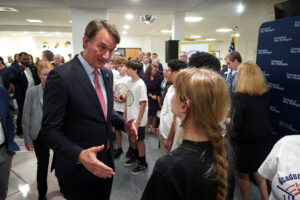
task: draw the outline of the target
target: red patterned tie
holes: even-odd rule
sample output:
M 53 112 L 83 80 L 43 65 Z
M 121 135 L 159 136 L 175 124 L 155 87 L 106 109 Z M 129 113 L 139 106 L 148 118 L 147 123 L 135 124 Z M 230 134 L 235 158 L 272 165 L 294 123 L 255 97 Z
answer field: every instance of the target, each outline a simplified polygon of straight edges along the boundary
M 104 98 L 102 90 L 99 83 L 98 74 L 98 70 L 94 70 L 94 82 L 96 91 L 101 105 L 105 118 L 105 121 L 107 117 L 106 112 L 106 107 Z
M 98 75 L 98 71 L 96 68 L 94 71 L 94 81 L 96 92 L 100 102 L 105 118 L 105 120 L 107 120 L 106 109 L 106 107 L 103 93 L 101 87 L 99 83 Z M 107 149 L 109 149 L 110 145 L 108 139 L 107 144 Z

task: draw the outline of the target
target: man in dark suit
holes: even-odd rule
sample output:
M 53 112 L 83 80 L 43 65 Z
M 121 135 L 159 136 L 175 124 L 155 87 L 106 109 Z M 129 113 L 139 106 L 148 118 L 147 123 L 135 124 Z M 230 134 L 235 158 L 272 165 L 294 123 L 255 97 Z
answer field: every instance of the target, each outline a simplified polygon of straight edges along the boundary
M 116 127 L 120 130 L 124 130 L 130 135 L 133 140 L 137 140 L 137 132 L 132 123 L 133 119 L 127 121 L 113 110 L 113 77 L 112 72 L 104 67 L 120 39 L 119 34 L 115 26 L 104 20 L 93 20 L 87 25 L 83 39 L 83 51 L 73 59 L 61 67 L 56 68 L 50 72 L 47 79 L 44 94 L 43 120 L 40 134 L 44 137 L 45 142 L 55 151 L 55 168 L 57 176 L 65 191 L 67 199 L 83 199 L 87 200 L 91 199 L 109 199 L 111 190 L 114 165 L 112 154 L 112 126 Z
M 17 135 L 22 136 L 23 136 L 22 127 L 22 116 L 24 103 L 27 89 L 36 85 L 40 84 L 40 79 L 38 75 L 37 68 L 34 66 L 30 65 L 30 60 L 29 55 L 25 52 L 21 52 L 19 55 L 19 62 L 8 68 L 8 73 L 10 81 L 14 86 L 14 96 L 16 99 L 18 107 L 17 129 Z
M 4 87 L 0 86 L 0 199 L 6 199 L 6 197 L 8 189 L 8 184 L 11 166 L 12 159 L 14 152 L 19 150 L 19 148 L 15 142 L 13 140 L 14 136 L 14 132 L 12 119 L 10 114 L 9 105 L 9 100 L 7 91 Z

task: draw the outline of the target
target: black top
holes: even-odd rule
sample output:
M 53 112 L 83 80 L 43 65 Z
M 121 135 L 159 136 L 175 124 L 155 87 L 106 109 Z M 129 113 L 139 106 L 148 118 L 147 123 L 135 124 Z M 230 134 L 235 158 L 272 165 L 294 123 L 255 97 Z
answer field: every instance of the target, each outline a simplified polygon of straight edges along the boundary
M 188 200 L 211 200 L 216 199 L 217 185 L 214 174 L 206 176 L 206 173 L 211 166 L 213 159 L 211 142 L 195 142 L 184 140 L 182 144 L 175 150 L 162 157 L 157 161 L 152 174 L 148 182 L 141 199 L 144 200 L 161 200 L 177 200 L 181 199 Z M 228 169 L 229 173 L 228 174 L 229 186 L 227 199 L 233 199 L 234 189 L 234 168 L 231 161 L 229 161 Z M 227 156 L 232 158 L 231 149 Z M 229 145 L 227 145 L 226 149 L 230 149 Z
M 236 92 L 238 93 L 234 93 L 232 101 L 233 109 L 233 122 L 234 132 L 232 136 L 239 141 L 244 141 L 262 138 L 271 134 L 271 126 L 268 112 L 269 108 L 270 96 L 269 91 L 259 96 L 255 95 L 252 96 L 247 94 Z

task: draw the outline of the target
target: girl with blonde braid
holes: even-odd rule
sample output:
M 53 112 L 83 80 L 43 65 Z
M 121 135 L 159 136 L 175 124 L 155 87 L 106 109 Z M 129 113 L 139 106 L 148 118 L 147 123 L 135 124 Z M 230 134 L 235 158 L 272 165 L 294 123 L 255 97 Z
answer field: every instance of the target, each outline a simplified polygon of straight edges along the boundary
M 231 161 L 232 155 L 228 143 L 224 141 L 222 134 L 223 130 L 220 126 L 220 122 L 226 117 L 229 106 L 229 93 L 224 80 L 221 76 L 214 72 L 207 69 L 188 68 L 181 71 L 177 75 L 174 83 L 175 93 L 172 99 L 172 112 L 178 116 L 182 121 L 181 126 L 183 129 L 183 142 L 178 148 L 159 159 L 156 164 L 142 196 L 141 200 L 152 199 L 158 200 L 162 199 L 166 200 L 170 199 L 175 200 L 179 199 L 192 200 L 218 200 L 233 199 L 234 187 L 234 178 Z

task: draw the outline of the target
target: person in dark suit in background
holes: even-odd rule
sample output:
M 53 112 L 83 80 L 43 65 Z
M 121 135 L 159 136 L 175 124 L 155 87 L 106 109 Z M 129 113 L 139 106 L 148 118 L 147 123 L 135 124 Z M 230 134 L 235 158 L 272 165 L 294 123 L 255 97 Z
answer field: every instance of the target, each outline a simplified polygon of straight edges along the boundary
M 44 92 L 44 100 L 42 128 L 40 133 L 44 139 L 45 143 L 49 145 L 55 152 L 55 168 L 57 176 L 64 189 L 67 199 L 89 200 L 98 199 L 109 200 L 112 185 L 114 164 L 112 154 L 112 126 L 116 127 L 120 130 L 125 130 L 131 137 L 134 142 L 137 138 L 137 129 L 132 125 L 133 119 L 127 121 L 113 110 L 113 76 L 111 71 L 104 67 L 116 46 L 120 41 L 120 36 L 115 26 L 105 20 L 101 20 L 97 19 L 90 22 L 86 27 L 83 39 L 83 46 L 84 50 L 72 60 L 61 67 L 56 68 L 49 73 Z
M 11 166 L 11 164 L 14 152 L 19 150 L 19 148 L 15 142 L 13 141 L 14 137 L 14 132 L 12 119 L 10 114 L 9 105 L 9 99 L 7 91 L 4 87 L 0 86 L 0 199 L 2 200 L 6 199 L 6 194 L 7 196 L 9 178 Z
M 237 71 L 238 67 L 242 62 L 242 58 L 239 52 L 237 51 L 233 51 L 229 53 L 225 58 L 226 63 L 229 69 L 226 77 L 226 82 L 228 87 L 230 91 L 231 96 L 232 96 L 235 89 L 235 83 L 237 75 Z
M 8 68 L 8 72 L 10 81 L 14 86 L 14 96 L 16 99 L 18 107 L 17 129 L 17 135 L 21 136 L 22 137 L 23 136 L 22 125 L 22 116 L 25 97 L 27 89 L 37 85 L 41 82 L 39 77 L 38 74 L 37 68 L 34 66 L 30 65 L 30 60 L 29 55 L 25 52 L 21 52 L 19 55 L 19 62 Z

